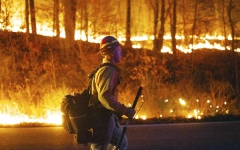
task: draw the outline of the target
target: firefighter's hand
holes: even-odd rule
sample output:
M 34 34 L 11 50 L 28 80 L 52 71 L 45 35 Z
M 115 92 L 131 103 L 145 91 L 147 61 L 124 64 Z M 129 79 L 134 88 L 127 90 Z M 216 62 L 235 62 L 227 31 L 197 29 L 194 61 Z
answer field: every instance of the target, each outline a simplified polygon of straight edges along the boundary
M 134 116 L 136 112 L 133 108 L 130 107 L 126 109 L 125 115 L 130 119 L 132 119 Z

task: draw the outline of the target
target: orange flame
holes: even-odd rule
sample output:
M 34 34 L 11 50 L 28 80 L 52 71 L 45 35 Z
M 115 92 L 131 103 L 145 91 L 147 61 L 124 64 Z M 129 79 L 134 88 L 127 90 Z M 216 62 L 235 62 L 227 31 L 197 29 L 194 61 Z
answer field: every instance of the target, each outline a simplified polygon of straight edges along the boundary
M 21 108 L 18 104 L 14 102 L 4 101 L 5 102 L 1 104 L 0 115 L 0 124 L 5 125 L 9 125 L 25 123 L 40 123 L 56 125 L 61 125 L 62 121 L 62 117 L 61 119 L 62 114 L 59 109 L 60 108 L 56 108 L 54 112 L 54 110 L 46 110 L 45 114 L 44 114 L 41 116 L 34 115 L 34 113 L 29 115 L 29 114 L 23 111 L 27 111 L 25 109 L 21 109 Z M 43 110 L 37 110 L 36 108 L 32 108 L 37 112 L 38 111 L 45 111 Z M 25 106 L 30 108 L 26 108 L 26 109 L 30 109 L 34 106 Z
M 41 112 L 41 115 L 32 111 L 32 113 L 27 111 L 23 109 L 21 105 L 14 102 L 7 101 L 0 97 L 1 102 L 0 107 L 0 124 L 7 125 L 26 123 L 35 123 L 33 122 L 52 124 L 56 125 L 60 125 L 62 121 L 61 114 L 59 107 L 60 105 L 60 100 L 57 104 L 59 105 L 55 106 L 50 105 L 49 108 L 38 108 L 31 106 L 27 109 L 35 110 L 35 112 Z M 201 42 L 196 43 L 185 46 L 181 45 L 177 45 L 177 49 L 185 53 L 190 53 L 194 50 L 205 48 L 210 49 L 225 50 L 224 46 L 219 43 L 215 43 L 211 44 L 210 40 L 216 40 L 221 41 L 225 40 L 225 37 L 217 34 L 213 35 L 208 35 L 208 34 L 204 37 L 199 37 L 195 35 L 193 38 L 200 39 Z M 131 40 L 133 43 L 133 48 L 145 48 L 152 49 L 152 42 L 155 36 L 151 35 L 135 35 L 137 36 L 132 36 Z M 11 20 L 12 24 L 11 26 L 4 27 L 0 23 L 0 29 L 5 30 L 10 30 L 14 32 L 26 32 L 26 29 L 20 28 L 24 23 L 19 14 L 16 13 Z M 86 39 L 90 42 L 95 43 L 99 43 L 101 39 L 102 39 L 104 35 L 97 35 L 86 37 L 85 31 L 75 30 L 75 40 L 82 40 L 86 41 Z M 52 29 L 48 23 L 37 23 L 37 33 L 41 35 L 49 36 L 53 36 L 57 35 L 52 31 Z M 160 52 L 167 53 L 172 53 L 171 46 L 164 45 Z M 122 44 L 126 40 L 123 32 L 118 35 L 118 39 Z M 65 38 L 65 32 L 63 28 L 61 28 L 60 37 Z M 170 40 L 172 39 L 170 34 L 166 34 L 164 37 L 164 40 Z M 176 35 L 176 40 L 183 40 L 185 37 L 182 35 Z M 198 117 L 198 111 L 194 111 L 193 115 L 188 115 L 191 116 Z M 232 36 L 228 35 L 227 39 L 232 41 Z M 240 48 L 236 48 L 235 51 L 240 52 Z M 230 46 L 227 46 L 226 49 L 230 51 Z M 144 115 L 139 118 L 146 119 Z M 92 29 L 89 29 L 90 34 Z M 237 41 L 240 38 L 236 37 Z M 173 112 L 173 110 L 170 111 Z

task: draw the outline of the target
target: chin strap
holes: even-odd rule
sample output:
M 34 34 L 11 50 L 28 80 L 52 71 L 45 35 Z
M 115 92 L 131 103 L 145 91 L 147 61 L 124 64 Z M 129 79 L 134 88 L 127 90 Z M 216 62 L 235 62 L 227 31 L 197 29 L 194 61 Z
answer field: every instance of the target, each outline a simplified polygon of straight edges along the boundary
M 123 129 L 122 134 L 116 148 L 116 150 L 119 150 L 119 147 L 122 141 L 127 129 L 127 127 L 130 121 L 130 119 L 128 119 Z M 138 90 L 137 94 L 133 103 L 132 107 L 134 110 L 136 105 L 138 101 L 138 100 L 141 95 L 142 89 L 141 85 Z

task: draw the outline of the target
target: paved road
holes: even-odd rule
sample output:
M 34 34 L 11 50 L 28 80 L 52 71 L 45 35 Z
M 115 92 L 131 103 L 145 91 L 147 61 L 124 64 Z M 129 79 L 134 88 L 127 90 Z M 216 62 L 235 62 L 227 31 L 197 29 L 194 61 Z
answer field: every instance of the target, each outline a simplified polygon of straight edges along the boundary
M 192 123 L 170 124 L 146 125 L 130 125 L 127 130 L 127 134 L 129 141 L 129 150 L 240 150 L 240 122 L 216 122 L 214 123 Z M 36 127 L 32 128 L 0 128 L 0 150 L 68 150 L 85 149 L 89 149 L 88 147 L 74 146 L 72 140 L 72 135 L 69 134 L 60 127 Z

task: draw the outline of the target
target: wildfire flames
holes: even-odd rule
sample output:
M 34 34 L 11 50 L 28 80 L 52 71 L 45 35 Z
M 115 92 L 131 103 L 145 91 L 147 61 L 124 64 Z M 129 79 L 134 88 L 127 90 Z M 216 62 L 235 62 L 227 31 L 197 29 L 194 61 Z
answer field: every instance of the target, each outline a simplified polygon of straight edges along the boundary
M 28 123 L 39 123 L 53 125 L 61 125 L 62 121 L 61 118 L 62 114 L 59 107 L 46 109 L 42 108 L 38 108 L 33 105 L 29 106 L 28 105 L 24 106 L 21 106 L 15 102 L 5 101 L 1 100 L 0 111 L 0 124 L 5 125 L 12 125 Z
M 51 108 L 44 110 L 43 114 L 39 115 L 28 115 L 32 113 L 29 113 L 22 111 L 21 106 L 20 106 L 16 103 L 12 103 L 9 101 L 4 101 L 6 102 L 1 102 L 0 117 L 0 124 L 5 125 L 12 125 L 26 123 L 41 123 L 55 125 L 61 125 L 62 121 L 62 114 L 59 109 L 60 105 L 61 102 L 58 103 L 56 108 Z M 203 48 L 212 49 L 225 50 L 225 47 L 220 45 L 219 43 L 210 44 L 209 40 L 210 41 L 214 39 L 220 40 L 224 40 L 224 38 L 220 36 L 206 36 L 205 38 L 201 37 L 202 41 L 205 41 L 194 45 L 190 45 L 187 47 L 179 46 L 178 44 L 177 48 L 181 51 L 187 53 L 191 53 L 193 49 L 194 50 L 200 49 Z M 138 37 L 132 37 L 132 41 L 137 44 L 133 45 L 134 48 L 140 48 L 142 47 L 140 43 L 142 41 L 152 41 L 153 39 L 152 37 L 148 38 L 147 36 L 140 36 Z M 185 116 L 188 118 L 193 118 L 201 119 L 201 115 L 203 115 L 200 110 L 198 110 L 194 109 L 192 112 Z M 170 47 L 164 46 L 162 50 L 160 51 L 170 53 L 172 52 Z M 146 120 L 148 116 L 144 115 L 137 115 L 134 119 L 139 119 Z M 100 37 L 96 39 L 92 38 L 88 38 L 90 42 L 97 42 L 103 37 L 99 36 Z M 45 29 L 46 33 L 42 33 L 47 36 L 51 35 L 50 30 Z M 168 40 L 172 37 L 168 36 L 164 36 L 165 40 Z M 182 36 L 175 37 L 180 40 L 184 39 L 184 37 Z M 121 43 L 122 42 L 126 39 L 120 38 L 118 39 Z M 33 108 L 38 110 L 35 111 L 40 111 L 40 108 Z M 238 48 L 234 51 L 240 51 L 240 48 Z M 164 117 L 161 113 L 158 117 Z M 173 110 L 169 110 L 171 114 L 172 112 L 173 114 Z M 80 39 L 80 37 L 76 37 L 76 39 Z M 229 37 L 228 40 L 231 40 L 231 37 Z M 185 101 L 180 101 L 181 104 Z M 230 50 L 229 46 L 227 49 Z M 24 107 L 28 107 L 30 106 L 26 106 Z
M 24 123 L 41 123 L 55 125 L 61 125 L 62 123 L 61 117 L 61 113 L 59 112 L 48 112 L 44 118 L 38 118 L 34 116 L 30 116 L 26 114 L 21 114 L 20 111 L 17 115 L 6 113 L 1 113 L 0 116 L 1 119 L 0 124 L 5 125 L 21 124 Z
M 62 113 L 60 112 L 60 108 L 61 98 L 58 98 L 59 101 L 55 102 L 53 105 L 43 104 L 50 107 L 44 108 L 35 106 L 31 103 L 26 104 L 25 106 L 8 100 L 4 100 L 0 97 L 1 102 L 0 107 L 0 124 L 7 125 L 11 125 L 25 123 L 43 123 L 57 125 L 61 125 L 62 121 Z M 204 37 L 193 36 L 194 41 L 199 41 L 198 43 L 194 42 L 194 45 L 190 44 L 185 46 L 177 45 L 177 49 L 185 53 L 190 53 L 194 50 L 205 48 L 209 49 L 226 50 L 224 49 L 230 50 L 230 47 L 228 46 L 225 48 L 222 43 L 225 39 L 224 36 L 220 36 L 216 34 L 217 35 L 207 35 Z M 147 48 L 152 49 L 153 36 L 145 35 L 140 36 L 134 36 L 130 39 L 133 43 L 133 48 Z M 4 28 L 0 25 L 0 30 L 10 30 L 14 32 L 26 32 L 25 29 L 21 29 L 20 27 L 23 23 L 23 19 L 13 18 L 10 22 L 14 22 L 13 26 Z M 55 36 L 55 34 L 52 30 L 48 25 L 41 24 L 37 24 L 38 34 L 48 36 Z M 80 30 L 76 30 L 75 37 L 76 40 L 86 40 L 86 34 Z M 98 43 L 104 35 L 95 36 L 97 35 L 93 36 L 89 36 L 87 41 L 91 42 Z M 200 119 L 201 111 L 194 109 L 190 115 L 185 115 L 188 117 L 194 117 Z M 172 53 L 171 48 L 165 44 L 160 52 L 167 53 Z M 179 35 L 175 37 L 178 41 L 185 40 L 185 36 Z M 164 40 L 171 40 L 170 34 L 164 35 Z M 139 115 L 134 118 L 140 118 L 144 120 L 147 118 L 145 115 Z M 123 43 L 125 40 L 123 33 L 122 37 L 118 37 L 118 40 Z M 64 30 L 61 30 L 60 36 L 64 38 L 65 36 Z M 178 101 L 183 105 L 185 105 L 185 101 L 183 100 Z M 232 36 L 228 36 L 227 40 L 232 40 Z M 236 48 L 235 51 L 240 52 L 240 48 Z M 27 111 L 22 107 L 28 107 L 29 111 Z M 174 110 L 169 110 L 170 114 Z M 159 117 L 164 117 L 161 113 Z M 240 39 L 236 37 L 237 41 Z M 212 42 L 217 41 L 219 42 Z
M 69 88 L 63 87 L 64 88 L 53 90 L 55 89 L 52 89 L 45 93 L 43 97 L 39 99 L 35 96 L 28 94 L 29 92 L 26 90 L 22 90 L 22 89 L 18 92 L 13 92 L 9 95 L 8 96 L 4 95 L 3 88 L 0 88 L 1 93 L 0 96 L 1 103 L 0 104 L 0 125 L 6 126 L 4 125 L 32 124 L 37 123 L 35 124 L 52 125 L 61 125 L 62 123 L 62 113 L 60 110 L 61 101 L 64 96 L 65 95 L 71 92 Z M 27 99 L 31 99 L 30 101 Z
M 16 103 L 10 103 L 10 101 L 4 101 L 6 102 L 1 102 L 0 117 L 0 124 L 5 125 L 13 125 L 25 123 L 41 123 L 55 125 L 61 125 L 62 121 L 62 114 L 60 111 L 59 107 L 61 102 L 58 103 L 56 108 L 51 108 L 44 110 L 43 114 L 39 115 L 28 115 L 32 113 L 29 113 L 22 111 L 21 106 L 20 106 Z M 205 48 L 212 49 L 225 50 L 225 48 L 218 43 L 210 44 L 209 40 L 210 41 L 214 39 L 220 40 L 224 40 L 224 38 L 220 36 L 207 36 L 201 39 L 204 41 L 194 45 L 189 45 L 189 46 L 185 48 L 182 46 L 177 45 L 177 48 L 183 52 L 187 53 L 191 53 L 193 49 L 194 50 Z M 153 39 L 152 37 L 148 38 L 147 36 L 140 36 L 138 37 L 132 37 L 132 41 L 138 44 L 136 44 L 132 46 L 136 48 L 140 48 L 142 47 L 140 43 L 140 42 L 145 40 L 148 41 Z M 194 118 L 201 119 L 201 115 L 203 115 L 200 110 L 193 109 L 192 114 L 190 111 L 186 117 L 189 118 Z M 160 51 L 170 53 L 172 52 L 170 47 L 164 46 L 162 50 Z M 146 120 L 148 116 L 144 115 L 137 115 L 134 119 L 139 119 Z M 93 38 L 89 38 L 90 42 L 97 42 L 97 40 Z M 165 40 L 168 40 L 172 37 L 168 36 L 164 36 Z M 48 36 L 52 34 L 49 34 L 50 30 L 45 30 L 48 31 L 44 35 Z M 181 36 L 175 37 L 180 40 L 185 38 Z M 126 39 L 123 38 L 119 38 L 119 41 L 122 42 Z M 38 110 L 35 111 L 40 111 L 40 108 L 33 108 Z M 240 48 L 238 48 L 234 51 L 240 51 Z M 158 117 L 164 117 L 161 113 Z M 173 110 L 169 110 L 171 114 L 172 112 L 173 114 Z M 100 35 L 98 39 L 102 39 Z M 77 40 L 81 37 L 76 37 Z M 231 37 L 229 37 L 228 40 L 231 40 Z M 231 48 L 227 47 L 228 51 Z M 185 101 L 180 101 L 181 104 Z M 30 106 L 26 106 L 24 107 L 28 107 Z
M 225 39 L 225 37 L 216 33 L 214 34 L 216 35 L 210 35 L 206 34 L 205 37 L 200 37 L 194 34 L 193 38 L 194 44 L 184 45 L 177 45 L 177 49 L 185 53 L 191 53 L 193 49 L 194 50 L 201 49 L 207 48 L 205 49 L 209 49 L 226 50 L 224 49 L 230 50 L 230 46 L 228 44 L 225 49 L 223 42 Z M 132 35 L 131 40 L 133 44 L 132 47 L 135 48 L 144 48 L 151 49 L 153 48 L 152 41 L 154 40 L 154 36 L 152 35 L 141 35 L 137 36 L 133 36 Z M 76 30 L 75 33 L 75 40 L 81 40 L 86 41 L 87 38 L 89 42 L 95 43 L 99 43 L 100 41 L 105 35 L 98 35 L 90 36 L 86 37 L 86 35 L 84 31 Z M 26 29 L 22 29 L 21 26 L 23 23 L 24 25 L 23 20 L 19 19 L 18 16 L 14 16 L 11 21 L 15 23 L 10 27 L 3 28 L 1 24 L 0 25 L 0 29 L 2 30 L 6 30 L 4 29 L 10 30 L 14 32 L 26 32 Z M 49 26 L 48 24 L 38 23 L 37 24 L 37 33 L 40 35 L 50 36 L 54 36 L 56 35 Z M 166 44 L 165 44 L 161 50 L 161 52 L 166 53 L 172 53 L 171 48 L 171 47 Z M 122 34 L 118 36 L 118 40 L 123 43 L 126 40 L 123 32 Z M 186 38 L 182 35 L 176 35 L 175 39 L 176 38 L 178 41 L 182 41 Z M 164 40 L 167 41 L 171 40 L 171 36 L 169 32 L 164 36 Z M 60 31 L 60 37 L 65 38 L 65 32 L 63 28 L 61 28 Z M 228 34 L 227 39 L 228 41 L 232 41 L 232 37 Z M 240 48 L 236 48 L 235 50 L 236 52 L 240 52 Z M 240 38 L 235 36 L 235 40 L 240 40 Z M 90 34 L 91 33 L 91 29 L 89 29 Z M 188 37 L 191 39 L 193 37 Z M 211 42 L 214 41 L 216 42 Z

